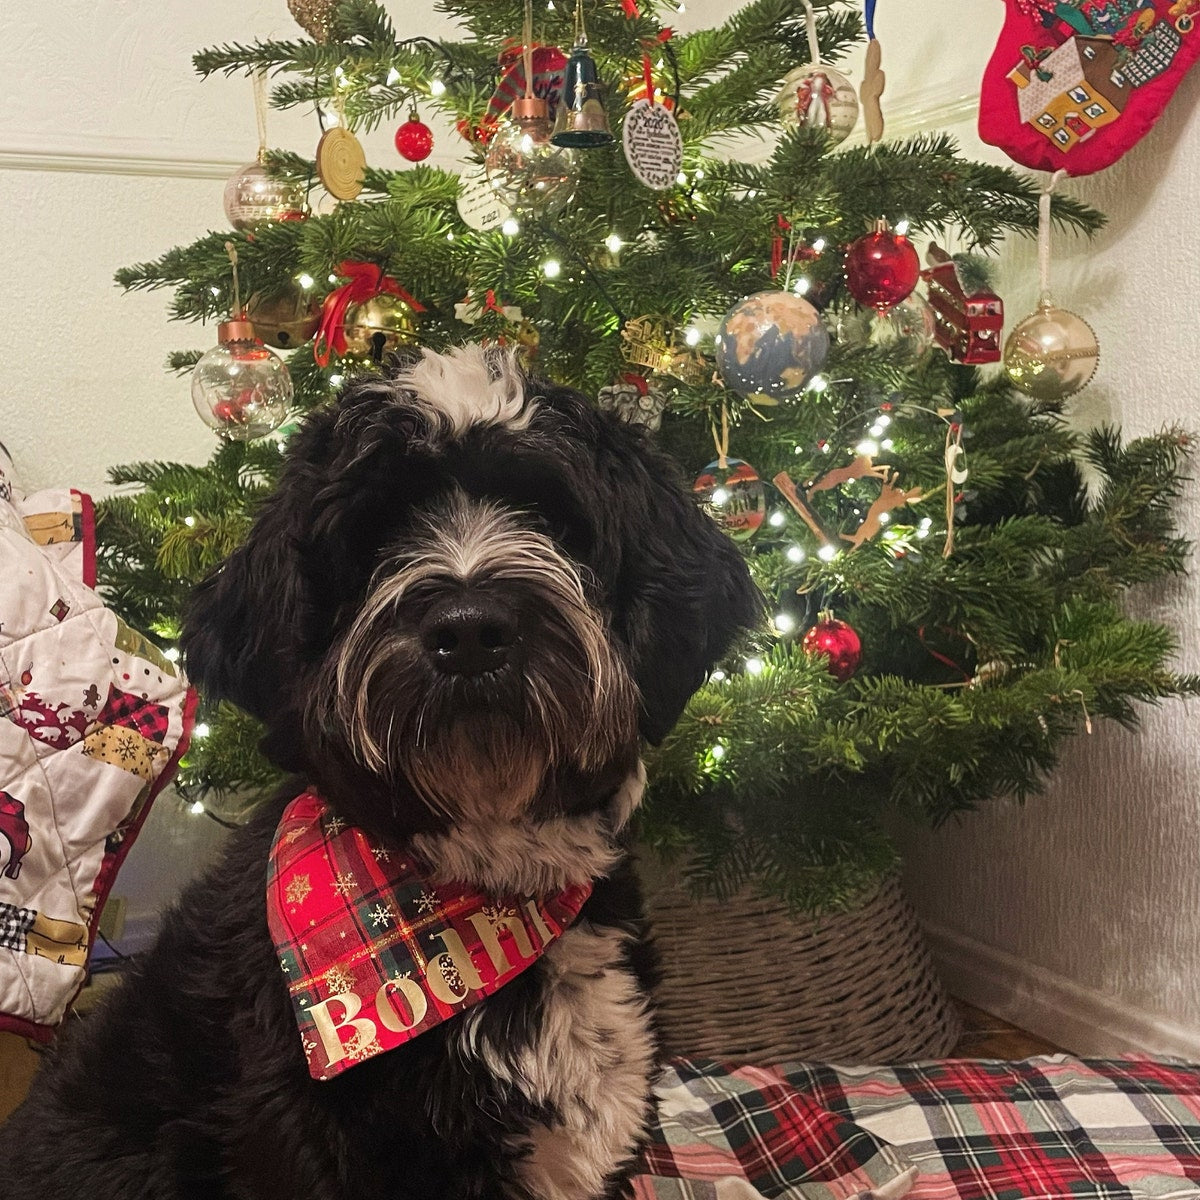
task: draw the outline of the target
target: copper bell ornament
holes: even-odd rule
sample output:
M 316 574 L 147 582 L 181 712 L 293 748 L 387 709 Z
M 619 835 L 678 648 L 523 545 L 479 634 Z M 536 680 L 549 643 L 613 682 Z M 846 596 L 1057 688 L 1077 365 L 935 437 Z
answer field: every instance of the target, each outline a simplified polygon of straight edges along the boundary
M 597 68 L 589 49 L 582 8 L 582 0 L 577 0 L 575 14 L 575 40 L 565 71 L 562 101 L 558 108 L 551 142 L 558 146 L 573 148 L 594 148 L 614 141 L 602 99 Z

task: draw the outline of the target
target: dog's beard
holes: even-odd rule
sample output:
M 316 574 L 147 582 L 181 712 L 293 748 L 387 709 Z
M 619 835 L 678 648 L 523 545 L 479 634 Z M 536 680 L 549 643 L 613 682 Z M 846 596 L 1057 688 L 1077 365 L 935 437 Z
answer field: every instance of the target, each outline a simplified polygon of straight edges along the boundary
M 432 808 L 453 820 L 496 817 L 511 820 L 536 809 L 547 777 L 559 769 L 599 773 L 616 760 L 626 760 L 636 741 L 637 695 L 629 671 L 612 644 L 604 618 L 587 599 L 580 573 L 547 536 L 526 529 L 499 508 L 457 499 L 417 544 L 380 572 L 362 610 L 335 651 L 318 692 L 318 708 L 334 720 L 360 764 L 391 785 L 406 784 Z M 431 664 L 422 646 L 414 615 L 450 590 L 467 586 L 495 592 L 518 612 L 524 631 L 519 658 L 501 670 L 476 676 L 444 675 Z

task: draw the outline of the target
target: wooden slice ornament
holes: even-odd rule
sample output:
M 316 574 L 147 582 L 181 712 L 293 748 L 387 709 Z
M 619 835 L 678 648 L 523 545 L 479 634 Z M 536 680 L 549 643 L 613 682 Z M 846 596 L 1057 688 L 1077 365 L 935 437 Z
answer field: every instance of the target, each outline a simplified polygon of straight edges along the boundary
M 362 191 L 366 162 L 365 155 L 361 143 L 349 129 L 340 125 L 329 129 L 322 135 L 316 151 L 316 166 L 321 183 L 330 194 L 340 200 L 354 200 Z

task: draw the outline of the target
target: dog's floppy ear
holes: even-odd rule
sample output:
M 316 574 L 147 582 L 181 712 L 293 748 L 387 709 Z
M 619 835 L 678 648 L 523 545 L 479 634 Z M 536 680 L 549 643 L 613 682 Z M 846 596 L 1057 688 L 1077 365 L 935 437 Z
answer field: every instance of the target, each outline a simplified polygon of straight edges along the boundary
M 330 510 L 331 505 L 316 506 L 343 439 L 336 428 L 347 421 L 345 402 L 336 409 L 311 414 L 290 441 L 276 490 L 262 503 L 245 542 L 195 588 L 185 613 L 181 643 L 188 674 L 208 698 L 229 700 L 270 725 L 278 725 L 282 701 L 293 689 L 304 633 L 312 624 L 310 588 L 303 553 L 304 541 L 312 535 L 314 512 Z
M 738 549 L 686 491 L 675 464 L 637 432 L 607 417 L 612 458 L 602 454 L 597 465 L 609 485 L 597 499 L 616 521 L 608 544 L 620 560 L 615 591 L 615 620 L 631 652 L 633 675 L 642 695 L 641 732 L 651 742 L 661 741 L 679 718 L 687 702 L 740 630 L 757 626 L 763 619 L 764 602 Z
M 210 699 L 226 699 L 265 721 L 279 702 L 305 600 L 294 529 L 296 518 L 277 493 L 266 500 L 245 542 L 195 588 L 185 615 L 181 640 L 188 675 Z

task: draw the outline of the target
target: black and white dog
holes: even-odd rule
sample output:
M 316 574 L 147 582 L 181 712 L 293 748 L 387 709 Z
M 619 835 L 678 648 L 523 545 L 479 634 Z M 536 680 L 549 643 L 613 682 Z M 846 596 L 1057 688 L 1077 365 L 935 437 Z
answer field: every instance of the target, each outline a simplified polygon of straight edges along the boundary
M 619 1192 L 644 1132 L 657 1051 L 647 994 L 651 964 L 641 937 L 640 898 L 626 862 L 622 831 L 642 792 L 638 736 L 660 740 L 737 631 L 758 621 L 759 599 L 736 548 L 681 489 L 665 456 L 575 392 L 525 377 L 510 355 L 468 347 L 443 356 L 427 352 L 392 376 L 356 382 L 332 409 L 311 416 L 289 444 L 279 487 L 265 504 L 245 544 L 198 589 L 185 626 L 186 663 L 208 695 L 234 701 L 265 721 L 268 753 L 298 781 L 232 839 L 223 860 L 168 915 L 156 944 L 42 1073 L 30 1097 L 0 1134 L 5 1199 L 193 1200 L 587 1200 Z M 595 886 L 578 919 L 533 965 L 472 1009 L 323 1083 L 310 1077 L 263 907 L 268 857 L 283 806 L 306 786 L 317 790 L 339 817 L 385 843 L 411 847 L 438 880 L 465 881 L 487 894 L 537 894 L 591 881 Z

